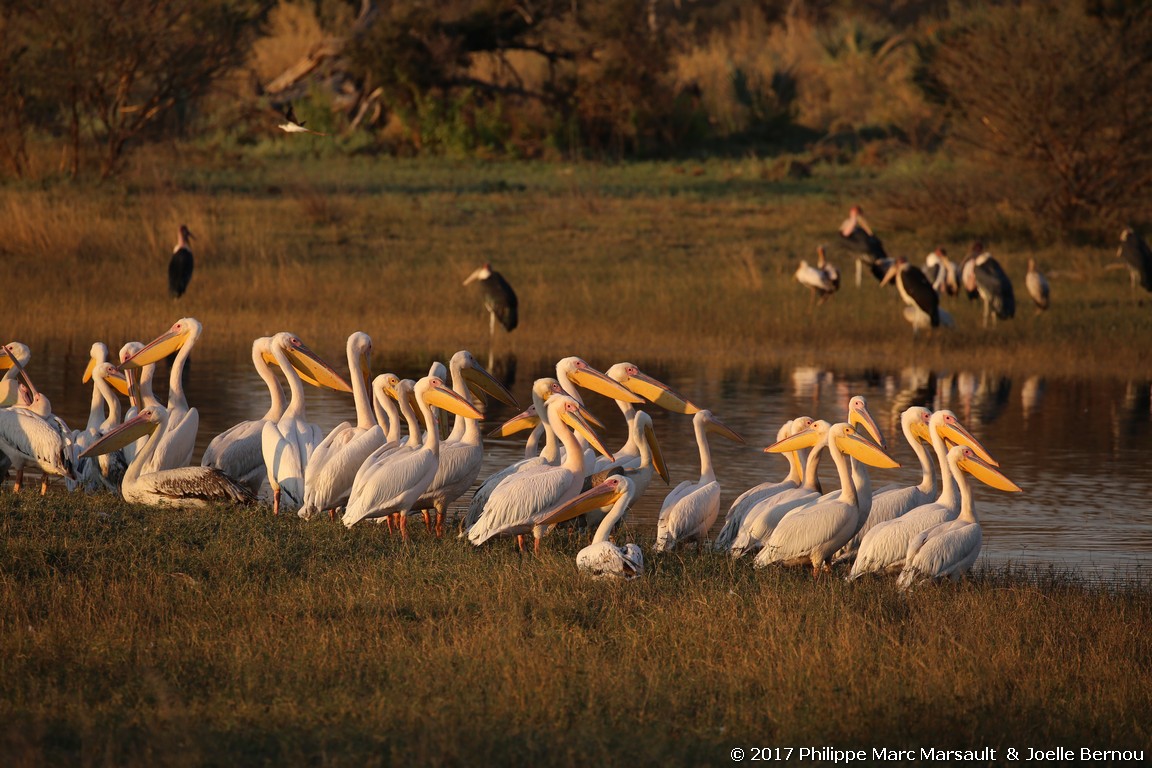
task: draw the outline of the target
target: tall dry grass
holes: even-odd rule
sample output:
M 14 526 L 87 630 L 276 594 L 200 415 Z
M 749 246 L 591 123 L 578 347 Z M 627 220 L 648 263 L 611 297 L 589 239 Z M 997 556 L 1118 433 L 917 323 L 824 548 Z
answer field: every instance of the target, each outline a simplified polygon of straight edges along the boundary
M 193 315 L 205 323 L 204 348 L 245 357 L 252 338 L 288 328 L 319 349 L 340 349 L 352 330 L 369 332 L 381 354 L 428 359 L 465 347 L 485 351 L 489 327 L 478 292 L 460 284 L 476 266 L 488 260 L 512 282 L 521 297 L 521 327 L 496 339 L 497 350 L 544 361 L 572 354 L 718 365 L 789 364 L 969 367 L 1012 373 L 1124 375 L 1151 352 L 1147 300 L 1130 294 L 1126 273 L 1104 269 L 1115 258 L 1113 246 L 1066 248 L 1010 235 L 984 237 L 1016 283 L 1019 316 L 992 329 L 981 328 L 979 302 L 945 299 L 958 327 L 913 338 L 894 290 L 852 285 L 852 256 L 838 245 L 836 229 L 851 202 L 863 202 L 890 251 L 918 262 L 938 244 L 962 255 L 974 231 L 972 221 L 955 230 L 933 218 L 917 219 L 905 207 L 885 207 L 893 181 L 846 176 L 832 168 L 805 182 L 766 182 L 760 160 L 621 166 L 420 162 L 360 158 L 314 161 L 272 156 L 242 166 L 181 171 L 157 160 L 122 188 L 0 189 L 0 239 L 12 268 L 3 335 L 37 346 L 62 342 L 82 350 L 97 338 L 116 346 L 130 339 L 149 339 L 180 316 Z M 792 275 L 800 258 L 810 258 L 822 242 L 846 276 L 841 292 L 817 309 Z M 196 270 L 187 294 L 177 302 L 167 296 L 165 267 L 181 222 L 195 233 Z M 1053 309 L 1035 317 L 1022 287 L 1027 258 L 1034 256 L 1053 281 Z
M 131 765 L 230 763 L 466 764 L 721 763 L 734 746 L 940 747 L 965 748 L 1051 745 L 1140 748 L 1149 744 L 1152 599 L 1146 587 L 1097 588 L 1060 575 L 989 574 L 964 584 L 899 595 L 889 580 L 847 585 L 837 578 L 814 583 L 807 572 L 753 571 L 747 562 L 688 552 L 653 559 L 643 582 L 624 585 L 596 583 L 575 573 L 576 541 L 553 535 L 540 559 L 516 555 L 508 541 L 479 551 L 456 539 L 435 540 L 418 532 L 407 547 L 376 526 L 351 530 L 327 521 L 309 524 L 250 511 L 155 512 L 104 497 L 0 496 L 0 746 L 9 765 L 96 763 Z

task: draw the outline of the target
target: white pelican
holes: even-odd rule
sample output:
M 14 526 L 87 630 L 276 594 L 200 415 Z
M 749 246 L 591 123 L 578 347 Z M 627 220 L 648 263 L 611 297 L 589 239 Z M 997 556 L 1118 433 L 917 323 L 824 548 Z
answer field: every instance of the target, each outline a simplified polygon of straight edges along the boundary
M 152 463 L 148 469 L 154 470 L 184 467 L 191 463 L 199 425 L 198 409 L 189 407 L 183 385 L 183 373 L 186 362 L 202 331 L 202 324 L 194 318 L 185 317 L 179 320 L 166 332 L 147 344 L 121 364 L 122 369 L 138 369 L 161 360 L 173 352 L 177 353 L 170 370 L 167 410 L 168 420 L 162 438 L 152 453 Z
M 639 452 L 638 461 L 634 463 L 609 462 L 605 470 L 598 471 L 585 480 L 589 486 L 600 484 L 610 476 L 627 476 L 631 482 L 631 488 L 629 505 L 644 495 L 654 475 L 658 473 L 667 481 L 667 473 L 653 432 L 651 415 L 644 411 L 636 411 L 629 423 L 630 436 L 629 441 L 637 446 Z M 589 525 L 601 522 L 594 506 L 585 518 Z
M 379 462 L 355 484 L 342 519 L 345 526 L 350 527 L 361 520 L 370 517 L 378 517 L 399 513 L 401 534 L 407 541 L 407 514 L 435 477 L 439 462 L 440 442 L 438 423 L 431 407 L 435 406 L 471 418 L 480 419 L 481 415 L 472 404 L 453 391 L 439 377 L 423 377 L 412 390 L 427 426 L 422 445 L 396 452 L 383 461 Z
M 622 362 L 611 366 L 606 372 L 607 376 L 621 384 L 631 392 L 669 411 L 692 416 L 701 409 L 667 385 L 644 373 L 634 363 Z M 668 471 L 649 419 L 648 427 L 643 430 L 633 430 L 631 424 L 639 412 L 630 400 L 615 399 L 628 425 L 628 437 L 624 445 L 614 453 L 613 461 L 609 461 L 605 458 L 598 458 L 595 463 L 595 471 L 599 473 L 615 467 L 636 468 L 641 465 L 641 442 L 647 442 L 654 466 L 664 480 L 668 483 Z
M 580 434 L 602 454 L 611 455 L 581 414 L 583 406 L 569 395 L 553 394 L 546 403 L 546 417 L 565 451 L 563 463 L 556 466 L 538 466 L 507 476 L 492 492 L 479 518 L 468 531 L 469 541 L 477 547 L 496 536 L 516 536 L 523 550 L 523 535 L 531 532 L 534 536 L 534 550 L 538 551 L 544 531 L 541 521 L 552 508 L 578 495 L 584 478 L 584 457 L 575 435 Z
M 166 409 L 158 406 L 144 409 L 135 416 L 107 433 L 81 454 L 81 459 L 121 448 L 147 434 L 148 439 L 126 470 L 121 487 L 121 494 L 126 501 L 156 506 L 203 507 L 213 502 L 228 502 L 251 503 L 256 499 L 247 489 L 213 467 L 189 466 L 148 472 L 145 467 L 151 466 L 151 456 L 162 442 L 168 419 Z
M 734 500 L 726 513 L 724 523 L 714 545 L 717 551 L 730 551 L 735 540 L 743 525 L 749 511 L 761 501 L 783 491 L 799 487 L 803 481 L 805 455 L 801 449 L 784 453 L 790 469 L 782 481 L 767 481 L 745 491 Z M 798 433 L 810 427 L 814 421 L 808 417 L 800 417 L 786 422 L 778 430 L 777 441 L 783 440 L 794 432 Z
M 171 298 L 180 298 L 186 290 L 190 282 L 194 267 L 194 258 L 190 246 L 190 242 L 194 237 L 187 227 L 182 224 L 178 231 L 178 241 L 174 249 L 168 265 L 168 279 Z
M 1048 309 L 1050 302 L 1050 289 L 1048 281 L 1045 275 L 1039 271 L 1034 258 L 1029 258 L 1028 263 L 1028 268 L 1025 280 L 1025 285 L 1030 297 L 1037 306 L 1036 315 Z
M 776 446 L 793 435 L 798 435 L 810 430 L 816 434 L 816 441 L 805 459 L 801 485 L 794 488 L 785 488 L 754 503 L 748 510 L 730 548 L 733 558 L 757 552 L 763 547 L 781 520 L 791 511 L 820 501 L 822 489 L 818 475 L 819 465 L 827 445 L 827 434 L 831 426 L 828 421 L 807 419 L 808 427 L 801 429 L 793 428 L 788 436 L 763 450 L 767 453 L 777 453 Z M 804 445 L 784 453 L 798 454 L 807 449 Z
M 843 489 L 820 495 L 820 485 L 816 474 L 822 451 L 827 447 L 830 424 L 824 421 L 812 422 L 816 434 L 807 438 L 813 449 L 806 464 L 804 485 L 799 489 L 784 491 L 757 504 L 747 515 L 744 528 L 739 534 L 733 548 L 736 556 L 762 548 L 785 517 L 801 509 L 835 500 Z M 848 461 L 852 483 L 856 493 L 856 502 L 861 522 L 866 521 L 870 513 L 872 500 L 872 480 L 865 464 L 850 456 Z M 886 441 L 870 412 L 865 397 L 857 395 L 850 399 L 847 410 L 847 422 L 850 426 L 863 428 L 883 450 L 887 449 Z M 766 453 L 784 451 L 778 443 L 765 449 Z M 806 440 L 790 443 L 802 448 Z
M 971 568 L 978 556 L 982 545 L 982 530 L 972 499 L 971 487 L 967 475 L 971 475 L 992 487 L 1009 492 L 1022 492 L 1020 488 L 996 469 L 979 457 L 977 453 L 967 446 L 954 446 L 949 453 L 948 460 L 955 468 L 954 473 L 961 497 L 961 512 L 955 520 L 942 523 L 918 534 L 910 541 L 905 557 L 905 563 L 896 584 L 905 591 L 919 581 L 949 578 L 957 581 Z
M 58 428 L 30 408 L 15 406 L 0 409 L 0 452 L 6 456 L 16 474 L 13 490 L 18 493 L 23 485 L 23 469 L 30 464 L 39 468 L 43 474 L 41 494 L 46 494 L 49 474 L 60 476 L 69 481 L 75 480 L 70 446 Z M 7 347 L 1 347 L 3 353 L 0 357 L 8 356 L 10 361 L 21 373 L 29 390 L 33 393 L 33 406 L 41 396 Z
M 92 344 L 90 361 L 83 376 L 84 383 L 91 380 L 93 384 L 93 391 L 88 422 L 85 429 L 74 431 L 72 438 L 73 450 L 77 457 L 74 464 L 80 486 L 89 491 L 106 490 L 117 493 L 128 464 L 122 451 L 113 451 L 100 455 L 98 459 L 79 460 L 78 456 L 102 436 L 122 422 L 123 409 L 113 387 L 127 394 L 127 380 L 115 366 L 107 361 L 107 346 L 100 342 Z
M 273 491 L 273 510 L 276 515 L 285 504 L 291 510 L 297 510 L 303 501 L 304 473 L 311 454 L 323 439 L 324 435 L 320 427 L 307 421 L 303 381 L 299 370 L 307 371 L 311 377 L 324 386 L 339 391 L 351 392 L 351 387 L 333 369 L 306 346 L 300 339 L 290 332 L 279 332 L 272 338 L 271 353 L 285 375 L 291 393 L 289 403 L 279 420 L 265 422 L 262 427 L 261 438 L 262 453 L 269 483 Z
M 714 417 L 709 410 L 700 410 L 693 416 L 693 425 L 700 456 L 700 477 L 698 481 L 683 481 L 666 496 L 660 511 L 657 526 L 657 540 L 654 548 L 657 553 L 671 551 L 677 544 L 700 540 L 705 537 L 718 516 L 721 489 L 714 470 L 708 438 L 709 433 L 720 435 L 736 442 L 743 443 L 744 439 Z
M 4 353 L 0 353 L 0 370 L 6 371 L 4 375 L 0 380 L 0 407 L 7 407 L 20 404 L 28 404 L 21 401 L 20 392 L 20 373 L 27 365 L 31 358 L 30 348 L 19 342 L 11 342 L 4 346 Z
M 437 471 L 433 480 L 413 507 L 420 509 L 435 508 L 435 535 L 441 538 L 448 506 L 470 488 L 478 475 L 483 461 L 483 436 L 478 419 L 460 416 L 449 438 L 442 443 Z M 470 352 L 462 350 L 454 354 L 449 363 L 453 391 L 469 402 L 474 398 L 469 384 L 509 405 L 517 406 L 516 400 L 506 388 L 478 363 Z
M 935 501 L 914 508 L 895 518 L 875 524 L 861 539 L 854 563 L 848 579 L 854 580 L 867 574 L 898 571 L 902 568 L 909 540 L 918 533 L 939 523 L 954 519 L 960 510 L 953 468 L 949 465 L 947 441 L 972 448 L 988 463 L 996 463 L 985 449 L 960 423 L 953 412 L 943 409 L 933 413 L 929 422 L 929 433 L 941 474 L 941 492 Z
M 243 421 L 215 436 L 205 450 L 200 465 L 218 469 L 248 488 L 254 494 L 258 494 L 267 477 L 261 445 L 262 430 L 265 423 L 278 421 L 285 409 L 285 399 L 284 392 L 270 365 L 276 362 L 271 352 L 271 337 L 260 337 L 254 340 L 252 347 L 252 361 L 255 369 L 268 388 L 270 401 L 269 408 L 261 418 Z
M 853 560 L 863 538 L 872 528 L 883 522 L 900 516 L 912 509 L 932 501 L 936 496 L 935 470 L 923 441 L 931 442 L 930 423 L 932 412 L 923 406 L 912 406 L 904 411 L 901 417 L 902 433 L 916 455 L 920 464 L 922 474 L 920 483 L 914 486 L 886 488 L 873 494 L 868 515 L 862 526 L 847 544 L 837 553 L 836 562 Z
M 357 419 L 355 425 L 345 420 L 333 428 L 314 450 L 305 469 L 303 502 L 298 512 L 300 518 L 309 519 L 324 510 L 333 511 L 347 503 L 357 471 L 369 455 L 386 442 L 384 428 L 379 424 L 373 409 L 370 377 L 372 341 L 366 333 L 358 331 L 349 336 L 346 343 L 346 351 Z
M 848 463 L 848 456 L 875 467 L 890 468 L 900 466 L 879 447 L 859 436 L 853 427 L 846 423 L 833 424 L 827 433 L 828 451 L 836 465 L 841 483 L 841 490 L 837 498 L 792 511 L 779 522 L 755 561 L 755 566 L 812 564 L 814 576 L 825 568 L 831 556 L 853 536 L 863 520 L 858 501 L 857 489 L 853 482 Z M 816 436 L 803 433 L 777 445 L 779 450 L 789 450 L 798 445 L 810 444 Z
M 119 358 L 121 362 L 121 369 L 128 383 L 129 389 L 129 406 L 123 416 L 124 421 L 133 418 L 142 408 L 163 406 L 154 393 L 152 385 L 156 366 L 153 362 L 139 369 L 123 367 L 123 363 L 142 349 L 144 344 L 138 341 L 131 341 L 124 344 L 119 351 Z M 138 449 L 142 448 L 148 438 L 142 437 L 136 443 L 127 445 L 121 449 L 126 461 L 130 464 Z
M 614 527 L 624 516 L 638 496 L 635 485 L 628 476 L 612 475 L 582 494 L 554 509 L 541 521 L 541 525 L 552 526 L 573 518 L 611 505 L 611 509 L 598 526 L 590 545 L 581 549 L 576 558 L 578 569 L 589 574 L 594 578 L 608 578 L 630 580 L 643 576 L 644 570 L 643 553 L 637 544 L 629 543 L 621 547 L 612 543 L 609 537 Z
M 545 442 L 538 454 L 525 456 L 525 458 L 491 474 L 474 493 L 462 523 L 461 537 L 465 535 L 480 516 L 492 492 L 505 477 L 539 465 L 555 466 L 560 460 L 560 442 L 546 420 L 539 415 L 546 412 L 544 403 L 552 394 L 563 393 L 558 381 L 550 377 L 543 377 L 534 381 L 531 391 L 533 404 L 489 433 L 488 437 L 505 437 L 530 428 L 543 432 Z M 586 419 L 591 415 L 584 413 Z

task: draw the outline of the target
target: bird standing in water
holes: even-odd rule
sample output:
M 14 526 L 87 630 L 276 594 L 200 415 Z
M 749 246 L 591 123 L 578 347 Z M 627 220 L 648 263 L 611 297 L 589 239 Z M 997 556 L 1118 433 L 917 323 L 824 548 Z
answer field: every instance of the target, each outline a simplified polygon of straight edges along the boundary
M 192 276 L 194 265 L 194 258 L 189 246 L 189 241 L 195 238 L 185 224 L 181 225 L 178 231 L 178 241 L 168 264 L 168 276 L 170 295 L 174 298 L 180 298 L 186 291 Z

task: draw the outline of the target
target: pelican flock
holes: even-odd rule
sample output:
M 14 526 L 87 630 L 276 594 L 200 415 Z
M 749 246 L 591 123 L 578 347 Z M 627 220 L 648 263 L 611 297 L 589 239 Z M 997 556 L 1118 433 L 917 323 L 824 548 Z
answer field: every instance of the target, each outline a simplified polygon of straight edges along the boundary
M 200 417 L 186 386 L 191 355 L 205 328 L 193 317 L 183 317 L 150 342 L 124 343 L 115 363 L 105 342 L 93 343 L 82 381 L 93 386 L 85 427 L 68 430 L 28 375 L 32 351 L 18 341 L 0 346 L 0 470 L 16 473 L 12 491 L 20 493 L 26 470 L 39 473 L 44 494 L 52 477 L 63 477 L 66 491 L 118 493 L 126 501 L 159 509 L 245 505 L 297 512 L 305 520 L 338 520 L 359 531 L 363 520 L 380 521 L 409 541 L 408 515 L 422 513 L 436 539 L 454 517 L 472 547 L 499 546 L 499 540 L 532 536 L 534 553 L 553 529 L 582 522 L 572 535 L 592 538 L 576 557 L 577 569 L 594 577 L 630 581 L 645 576 L 644 538 L 633 525 L 621 534 L 629 513 L 657 475 L 667 484 L 673 477 L 655 432 L 663 420 L 690 417 L 700 460 L 699 471 L 665 494 L 649 549 L 657 557 L 690 543 L 734 558 L 754 552 L 756 568 L 806 566 L 818 575 L 835 565 L 850 564 L 850 581 L 871 574 L 897 575 L 902 588 L 964 574 L 977 559 L 983 538 L 969 476 L 999 491 L 1020 491 L 953 412 L 912 405 L 901 416 L 902 433 L 921 470 L 917 485 L 883 485 L 874 491 L 870 472 L 899 466 L 860 396 L 849 398 L 846 423 L 798 415 L 785 421 L 768 451 L 788 457 L 788 475 L 733 493 L 736 498 L 720 526 L 722 482 L 730 460 L 716 461 L 708 437 L 716 434 L 742 445 L 745 440 L 717 417 L 628 361 L 600 370 L 575 355 L 557 361 L 554 375 L 532 382 L 532 405 L 483 436 L 484 396 L 518 408 L 511 391 L 464 349 L 416 381 L 385 372 L 373 377 L 372 338 L 358 330 L 346 338 L 347 379 L 290 331 L 255 338 L 250 357 L 259 382 L 251 400 L 264 410 L 213 437 L 198 462 L 193 462 Z M 308 386 L 352 394 L 348 419 L 327 430 L 307 418 Z M 483 472 L 486 442 L 533 428 L 522 460 Z M 613 452 L 600 435 L 610 417 L 584 401 L 585 392 L 616 404 L 627 440 Z M 818 469 L 822 457 L 831 457 L 839 488 L 823 495 Z M 156 366 L 170 358 L 166 404 L 151 391 Z M 890 278 L 909 296 L 902 272 L 913 268 L 899 259 L 885 263 Z M 936 295 L 928 279 L 918 279 L 917 292 Z M 447 416 L 455 418 L 450 434 L 439 423 Z M 654 420 L 649 405 L 670 415 Z

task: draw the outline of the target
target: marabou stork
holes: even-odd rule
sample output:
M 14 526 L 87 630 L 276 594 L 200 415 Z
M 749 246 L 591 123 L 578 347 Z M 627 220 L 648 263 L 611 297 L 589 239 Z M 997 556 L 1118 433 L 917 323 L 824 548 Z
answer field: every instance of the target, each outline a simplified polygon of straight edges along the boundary
M 490 315 L 490 337 L 494 337 L 497 320 L 509 332 L 515 329 L 518 323 L 518 299 L 513 289 L 500 273 L 493 270 L 490 263 L 485 263 L 468 277 L 462 284 L 466 285 L 479 280 L 484 297 L 484 304 Z
M 1030 296 L 1037 306 L 1036 314 L 1040 314 L 1049 307 L 1050 299 L 1050 292 L 1048 280 L 1036 267 L 1035 259 L 1030 258 L 1028 262 L 1028 270 L 1025 282 L 1026 288 Z
M 922 270 L 938 294 L 954 296 L 958 293 L 959 287 L 956 266 L 947 255 L 946 249 L 939 247 L 927 255 L 924 268 Z
M 861 206 L 853 205 L 850 210 L 848 218 L 843 222 L 840 228 L 841 238 L 848 247 L 857 254 L 856 285 L 860 287 L 862 276 L 862 265 L 867 265 L 876 279 L 881 281 L 891 264 L 891 260 L 888 256 L 880 239 L 876 237 L 863 217 L 863 212 Z
M 1121 242 L 1117 255 L 1122 258 L 1129 271 L 1131 280 L 1131 291 L 1134 297 L 1137 283 L 1147 291 L 1152 292 L 1152 250 L 1139 234 L 1131 227 L 1126 227 L 1121 234 Z
M 168 276 L 170 295 L 174 298 L 180 298 L 186 290 L 192 277 L 194 265 L 194 258 L 189 246 L 189 241 L 194 237 L 185 225 L 181 225 L 178 231 L 178 240 L 168 265 Z
M 816 266 L 809 265 L 806 260 L 801 260 L 800 265 L 794 275 L 796 280 L 811 290 L 813 303 L 817 301 L 821 304 L 839 289 L 840 277 L 838 269 L 834 266 L 827 263 L 824 245 L 817 248 L 818 260 Z
M 925 322 L 933 328 L 939 327 L 941 320 L 939 306 L 939 296 L 932 284 L 921 270 L 907 261 L 904 257 L 898 257 L 880 281 L 882 286 L 891 281 L 895 282 L 901 298 L 908 307 L 912 308 L 913 312 L 905 312 L 905 316 L 913 326 L 914 334 Z
M 1011 319 L 1015 313 L 1015 301 L 1013 288 L 1010 280 L 999 263 L 984 247 L 982 241 L 975 241 L 961 268 L 961 281 L 970 299 L 978 295 L 984 302 L 983 323 L 986 328 L 990 314 L 994 320 L 1003 319 Z

